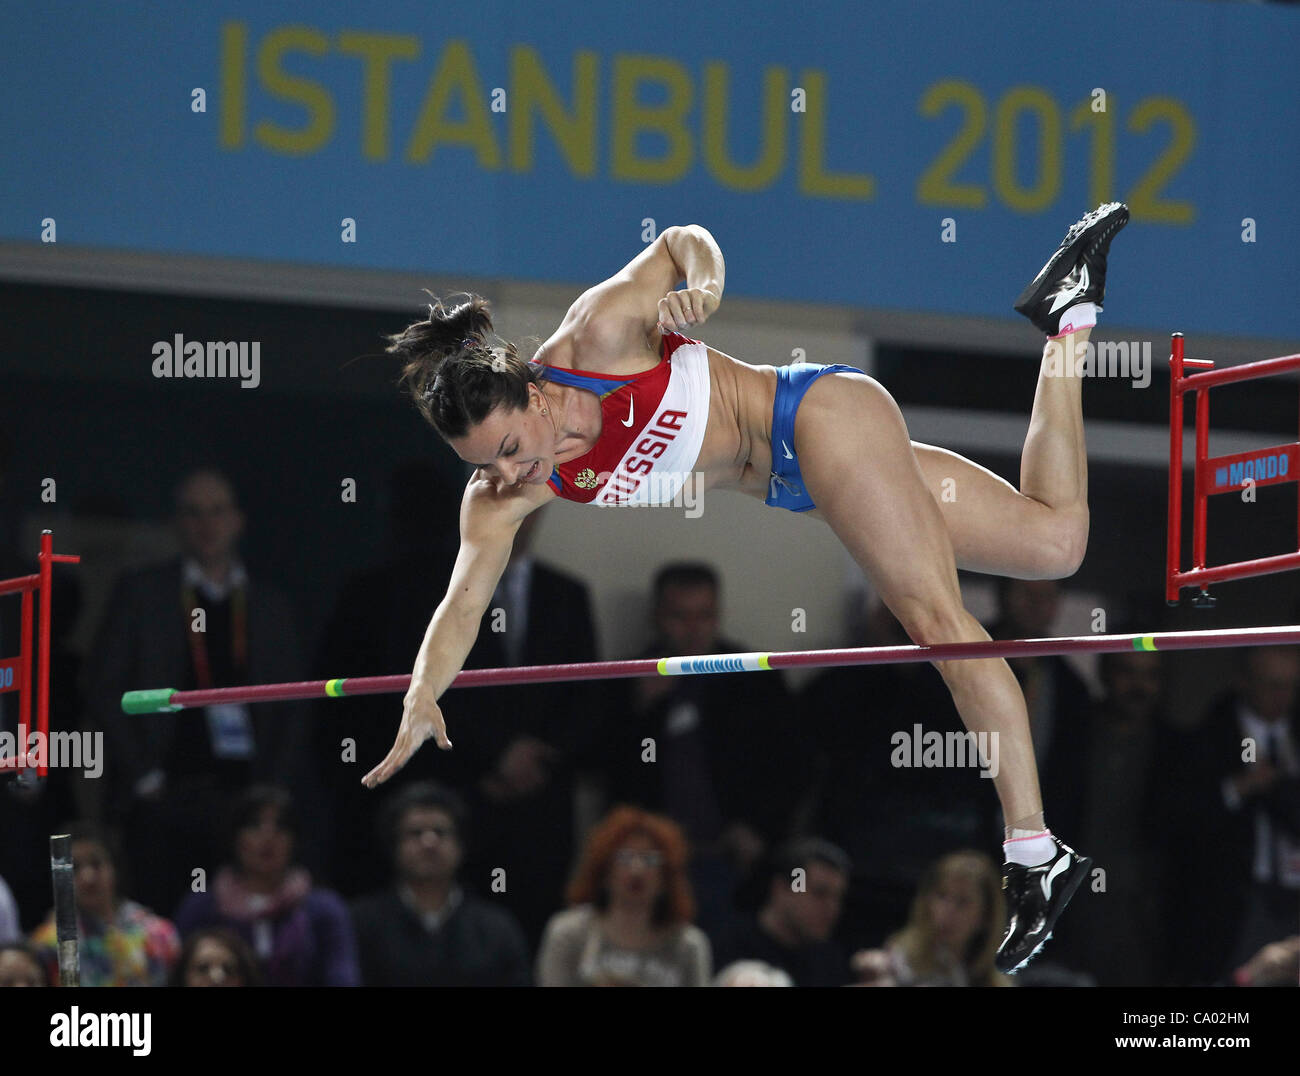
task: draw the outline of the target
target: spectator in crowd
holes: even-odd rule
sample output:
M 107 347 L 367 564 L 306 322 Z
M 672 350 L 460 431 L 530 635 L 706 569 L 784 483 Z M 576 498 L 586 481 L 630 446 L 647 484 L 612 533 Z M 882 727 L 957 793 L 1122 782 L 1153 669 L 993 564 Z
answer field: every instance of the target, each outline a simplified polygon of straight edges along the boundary
M 457 720 L 457 728 L 473 729 L 468 738 L 457 738 L 456 751 L 474 752 L 474 780 L 464 788 L 473 824 L 466 874 L 485 880 L 497 865 L 507 868 L 511 883 L 499 900 L 517 916 L 533 949 L 551 913 L 562 904 L 568 871 L 574 857 L 574 799 L 578 766 L 589 764 L 603 701 L 611 694 L 606 683 L 585 682 L 476 688 L 471 708 Z M 597 661 L 596 633 L 588 588 L 581 579 L 548 566 L 531 553 L 536 526 L 546 508 L 526 516 L 516 534 L 511 554 L 467 661 L 466 669 Z M 453 712 L 463 704 L 459 696 L 453 703 Z
M 991 779 L 981 779 L 976 768 L 898 767 L 895 736 L 902 731 L 909 739 L 917 733 L 964 734 L 964 727 L 941 675 L 926 662 L 884 666 L 830 668 L 813 677 L 802 690 L 797 708 L 800 724 L 821 758 L 810 828 L 845 850 L 855 867 L 839 938 L 851 952 L 877 944 L 906 917 L 918 884 L 934 859 L 945 853 L 986 843 L 1000 832 L 1000 807 Z M 911 645 L 911 640 L 886 606 L 876 601 L 863 619 L 862 634 L 845 642 L 850 646 Z
M 707 936 L 691 923 L 695 909 L 686 872 L 687 848 L 681 829 L 668 819 L 625 805 L 612 810 L 589 834 L 582 857 L 568 891 L 569 909 L 556 914 L 547 925 L 537 963 L 537 982 L 542 986 L 708 986 L 713 966 Z
M 236 934 L 226 928 L 213 927 L 195 930 L 185 938 L 180 957 L 168 984 L 175 987 L 254 987 L 262 985 L 256 958 L 247 944 Z
M 1280 646 L 1242 649 L 1235 686 L 1212 704 L 1203 727 L 1180 738 L 1164 765 L 1172 782 L 1167 825 L 1161 836 L 1167 851 L 1163 906 L 1168 927 L 1166 950 L 1175 982 L 1208 983 L 1221 981 L 1268 943 L 1294 933 L 1300 897 L 1300 731 L 1296 711 L 1297 686 L 1300 681 L 1300 649 Z
M 168 562 L 123 576 L 116 585 L 87 668 L 95 724 L 106 732 L 106 753 L 112 765 L 109 819 L 124 827 L 132 874 L 142 898 L 157 907 L 172 907 L 181 897 L 195 866 L 212 867 L 221 841 L 215 824 L 229 795 L 253 781 L 272 781 L 294 787 L 305 741 L 302 704 L 218 705 L 158 715 L 124 716 L 118 705 L 123 690 L 155 685 L 195 688 L 301 679 L 298 637 L 286 599 L 267 581 L 252 577 L 237 553 L 245 522 L 232 483 L 218 471 L 205 469 L 189 473 L 176 489 L 176 525 L 183 553 Z
M 517 920 L 506 909 L 466 891 L 457 879 L 465 851 L 463 835 L 468 823 L 466 804 L 455 792 L 429 781 L 398 788 L 387 800 L 380 818 L 380 843 L 390 857 L 395 877 L 392 887 L 354 902 L 352 908 L 365 986 L 528 986 L 530 982 L 527 944 Z M 504 879 L 508 887 L 513 881 L 507 871 Z
M 22 933 L 17 905 L 11 892 L 3 877 L 0 877 L 0 945 L 6 945 L 22 939 Z
M 1287 938 L 1266 945 L 1248 961 L 1234 972 L 1231 980 L 1234 985 L 1241 987 L 1300 986 L 1300 935 L 1293 935 Z
M 767 878 L 766 899 L 756 916 L 741 922 L 715 940 L 716 963 L 724 967 L 738 960 L 759 960 L 788 973 L 797 987 L 845 986 L 851 980 L 850 966 L 843 948 L 831 938 L 839 920 L 852 865 L 842 849 L 819 838 L 800 838 L 782 845 L 771 858 Z
M 46 987 L 51 985 L 48 972 L 42 960 L 37 953 L 24 944 L 0 944 L 0 988 L 17 987 Z
M 1098 671 L 1103 690 L 1083 739 L 1086 748 L 1077 761 L 1084 778 L 1078 842 L 1094 859 L 1094 871 L 1104 871 L 1104 894 L 1079 893 L 1068 917 L 1056 930 L 1054 958 L 1086 972 L 1099 986 L 1152 986 L 1162 981 L 1159 946 L 1164 916 L 1159 878 L 1164 860 L 1165 813 L 1169 799 L 1167 775 L 1173 731 L 1162 706 L 1164 655 L 1147 650 L 1100 654 Z
M 853 959 L 854 969 L 865 986 L 1011 986 L 1013 980 L 997 971 L 993 962 L 1005 928 L 1006 915 L 999 869 L 989 856 L 972 850 L 948 854 L 934 863 L 919 886 L 907 925 L 888 939 L 883 949 L 859 952 Z
M 794 733 L 783 675 L 776 671 L 759 677 L 742 674 L 637 679 L 617 682 L 623 695 L 613 703 L 605 751 L 609 799 L 661 812 L 681 826 L 692 849 L 690 876 L 702 927 L 714 933 L 734 919 L 734 889 L 773 841 L 784 838 L 808 784 L 801 737 Z M 706 564 L 674 563 L 659 569 L 653 583 L 653 642 L 639 657 L 745 651 L 749 648 L 720 634 L 720 583 L 716 572 Z
M 210 889 L 189 894 L 177 914 L 177 924 L 184 935 L 204 927 L 222 926 L 232 930 L 253 948 L 268 986 L 355 986 L 359 978 L 353 929 L 343 901 L 331 890 L 314 887 L 309 872 L 294 865 L 294 845 L 298 829 L 292 801 L 287 791 L 271 786 L 254 786 L 239 795 L 233 805 L 227 865 L 219 870 Z
M 81 986 L 163 986 L 178 958 L 181 946 L 175 926 L 134 901 L 119 896 L 118 879 L 119 858 L 108 835 L 91 823 L 79 822 L 67 827 L 71 840 L 79 944 L 80 982 Z M 54 911 L 34 932 L 29 940 L 45 963 L 50 981 L 57 979 L 58 951 Z
M 741 960 L 730 964 L 716 975 L 713 982 L 714 987 L 793 987 L 793 981 L 786 972 L 759 961 Z
M 339 592 L 315 657 L 314 677 L 337 677 L 342 669 L 403 669 L 418 650 L 430 617 L 445 592 L 459 543 L 458 512 L 464 483 L 436 461 L 428 458 L 403 462 L 394 468 L 388 483 L 387 546 L 382 561 L 352 573 Z M 329 835 L 329 879 L 347 900 L 370 892 L 388 870 L 387 850 L 373 839 L 384 801 L 359 782 L 366 766 L 388 754 L 396 721 L 392 700 L 381 695 L 319 701 L 313 731 L 314 758 L 325 798 Z M 449 706 L 449 719 L 455 720 L 455 751 L 419 751 L 392 780 L 394 787 L 431 779 L 461 787 L 477 775 L 473 747 L 477 712 L 471 711 L 463 722 Z M 454 702 L 473 708 L 475 692 L 462 692 Z
M 1084 772 L 1078 761 L 1082 757 L 1092 702 L 1088 686 L 1063 656 L 1055 655 L 1007 659 L 1024 691 L 1048 827 L 1064 834 L 1080 833 Z M 993 639 L 1051 637 L 1060 608 L 1062 589 L 1058 580 L 1025 580 L 997 578 L 998 614 L 988 631 Z

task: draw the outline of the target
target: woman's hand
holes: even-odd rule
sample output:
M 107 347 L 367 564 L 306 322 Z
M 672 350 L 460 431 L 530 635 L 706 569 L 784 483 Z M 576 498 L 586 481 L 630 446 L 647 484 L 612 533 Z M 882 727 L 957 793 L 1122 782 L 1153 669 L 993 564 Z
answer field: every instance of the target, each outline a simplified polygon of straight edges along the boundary
M 703 288 L 687 288 L 669 292 L 658 304 L 659 325 L 663 331 L 681 331 L 701 325 L 720 306 L 720 297 Z
M 452 743 L 448 737 L 442 712 L 431 692 L 414 682 L 404 698 L 404 712 L 394 745 L 384 760 L 363 778 L 363 784 L 371 788 L 386 781 L 403 766 L 426 740 L 433 738 L 443 750 L 452 749 Z

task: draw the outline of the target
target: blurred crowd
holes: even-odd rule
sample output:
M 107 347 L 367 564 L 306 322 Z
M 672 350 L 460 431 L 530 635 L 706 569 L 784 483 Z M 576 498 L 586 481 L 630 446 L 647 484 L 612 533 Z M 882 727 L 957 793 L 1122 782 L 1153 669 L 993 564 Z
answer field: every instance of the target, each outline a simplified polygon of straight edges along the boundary
M 129 718 L 117 706 L 124 689 L 227 686 L 409 668 L 448 578 L 458 542 L 435 471 L 414 463 L 395 474 L 388 556 L 346 582 L 318 644 L 309 648 L 288 597 L 240 559 L 245 520 L 233 482 L 216 469 L 191 472 L 174 491 L 180 556 L 121 575 L 84 659 L 66 643 L 81 613 L 77 572 L 57 570 L 51 653 L 51 727 L 103 734 L 106 769 L 95 781 L 69 771 L 0 786 L 0 985 L 48 985 L 58 977 L 47 837 L 72 833 L 83 985 L 271 986 L 436 985 L 810 986 L 1295 985 L 1300 977 L 1300 649 L 1250 648 L 1195 721 L 1170 719 L 1162 653 L 1138 651 L 1101 655 L 1098 694 L 1060 657 L 1013 659 L 1028 703 L 1049 828 L 1095 861 L 1090 884 L 1078 893 L 1041 958 L 1013 980 L 993 968 L 1006 919 L 998 861 L 1003 825 L 993 784 L 968 767 L 900 765 L 895 736 L 918 728 L 947 734 L 963 727 L 940 676 L 925 663 L 825 670 L 794 691 L 779 672 L 520 686 L 453 692 L 443 699 L 456 749 L 425 748 L 381 790 L 364 789 L 360 777 L 389 751 L 401 709 L 390 696 L 214 707 Z M 523 526 L 466 668 L 601 660 L 590 596 L 584 580 L 532 555 L 533 514 Z M 643 657 L 747 651 L 746 641 L 723 636 L 720 578 L 707 563 L 668 563 L 654 577 Z M 999 580 L 994 638 L 1051 636 L 1063 594 L 1057 582 Z M 886 609 L 876 607 L 845 646 L 909 643 Z M 8 609 L 0 620 L 0 654 L 17 638 Z

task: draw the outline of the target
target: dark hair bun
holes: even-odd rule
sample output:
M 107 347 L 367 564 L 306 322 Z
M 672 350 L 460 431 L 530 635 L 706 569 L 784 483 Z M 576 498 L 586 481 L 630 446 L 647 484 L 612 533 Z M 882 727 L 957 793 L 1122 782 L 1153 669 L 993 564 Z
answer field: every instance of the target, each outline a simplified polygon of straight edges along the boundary
M 540 383 L 542 369 L 522 360 L 516 344 L 494 335 L 489 301 L 473 293 L 461 292 L 465 300 L 453 306 L 433 296 L 428 318 L 408 325 L 401 333 L 387 336 L 389 353 L 399 356 L 403 365 L 399 383 L 408 393 L 422 416 L 447 440 L 463 436 L 500 405 L 515 412 L 529 406 L 531 387 Z
M 462 353 L 470 347 L 480 346 L 493 331 L 489 300 L 475 294 L 461 293 L 468 300 L 452 306 L 428 292 L 433 299 L 428 319 L 411 324 L 401 333 L 389 336 L 388 352 L 397 355 L 404 363 L 415 362 L 432 365 L 426 371 L 431 379 L 443 360 Z

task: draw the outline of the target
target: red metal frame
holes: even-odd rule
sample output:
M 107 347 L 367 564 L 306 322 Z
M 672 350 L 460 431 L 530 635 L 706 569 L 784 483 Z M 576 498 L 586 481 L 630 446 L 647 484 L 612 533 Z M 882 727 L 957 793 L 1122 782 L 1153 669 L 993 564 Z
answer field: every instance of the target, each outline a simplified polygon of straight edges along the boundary
M 1279 357 L 1213 371 L 1213 361 L 1184 358 L 1184 335 L 1175 332 L 1171 337 L 1170 372 L 1170 457 L 1166 584 L 1166 601 L 1176 606 L 1182 587 L 1198 587 L 1206 597 L 1210 583 L 1275 573 L 1300 568 L 1300 515 L 1297 520 L 1297 552 L 1213 566 L 1206 565 L 1206 507 L 1209 496 L 1240 491 L 1244 484 L 1227 481 L 1234 471 L 1243 472 L 1248 461 L 1265 460 L 1265 473 L 1250 476 L 1256 486 L 1300 481 L 1300 441 L 1215 457 L 1208 456 L 1209 390 L 1223 385 L 1300 370 L 1300 354 Z M 1181 536 L 1183 472 L 1184 394 L 1196 393 L 1196 443 L 1193 480 L 1193 568 L 1181 571 Z M 1185 367 L 1201 368 L 1202 373 L 1184 374 Z M 1277 473 L 1270 474 L 1266 463 L 1277 463 Z
M 6 686 L 0 681 L 0 692 L 17 691 L 19 695 L 18 750 L 15 760 L 0 761 L 0 771 L 16 770 L 20 773 L 29 768 L 26 753 L 31 717 L 32 676 L 31 663 L 32 637 L 32 597 L 38 591 L 41 595 L 37 627 L 39 642 L 35 688 L 37 729 L 45 746 L 37 771 L 37 777 L 47 777 L 49 752 L 49 663 L 51 616 L 52 566 L 54 562 L 80 563 L 80 556 L 53 553 L 51 530 L 42 530 L 37 574 L 0 580 L 0 595 L 21 594 L 20 652 L 16 657 L 0 659 L 0 678 L 6 670 L 15 670 L 14 682 Z

